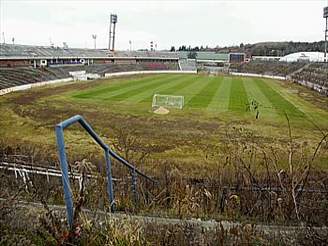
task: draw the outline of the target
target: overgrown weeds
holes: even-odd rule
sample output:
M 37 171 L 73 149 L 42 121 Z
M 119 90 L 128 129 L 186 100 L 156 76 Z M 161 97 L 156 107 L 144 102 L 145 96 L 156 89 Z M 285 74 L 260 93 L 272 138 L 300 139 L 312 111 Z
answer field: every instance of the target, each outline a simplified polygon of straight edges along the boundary
M 205 141 L 200 150 L 201 161 L 198 165 L 204 175 L 196 176 L 188 174 L 179 161 L 165 160 L 159 161 L 151 157 L 164 150 L 159 146 L 150 144 L 144 147 L 136 131 L 124 127 L 115 130 L 117 141 L 113 143 L 115 149 L 132 163 L 137 163 L 139 168 L 148 170 L 159 183 L 155 185 L 138 177 L 137 200 L 132 191 L 130 173 L 114 161 L 113 173 L 117 181 L 114 184 L 116 206 L 118 210 L 126 213 L 164 217 L 214 219 L 219 221 L 223 219 L 256 223 L 271 223 L 284 225 L 305 223 L 311 226 L 327 226 L 328 216 L 328 191 L 327 172 L 316 168 L 316 158 L 326 155 L 328 134 L 324 133 L 316 146 L 312 146 L 305 142 L 296 141 L 289 126 L 288 140 L 281 145 L 268 145 L 258 140 L 258 136 L 248 129 L 237 127 L 227 128 L 224 140 L 217 143 Z M 63 214 L 57 214 L 47 204 L 63 204 L 60 178 L 49 178 L 35 174 L 16 176 L 8 170 L 1 172 L 1 198 L 6 199 L 0 202 L 1 222 L 5 243 L 13 242 L 19 238 L 32 242 L 39 240 L 52 244 L 79 243 L 77 244 L 142 245 L 147 243 L 170 244 L 177 242 L 182 246 L 186 241 L 205 245 L 214 242 L 226 243 L 232 237 L 234 241 L 242 244 L 261 243 L 265 242 L 261 235 L 257 234 L 252 226 L 241 227 L 234 230 L 216 229 L 216 233 L 211 235 L 195 233 L 196 229 L 191 225 L 186 224 L 181 227 L 167 225 L 151 230 L 148 226 L 109 218 L 100 223 L 98 219 L 84 213 L 82 207 L 94 211 L 109 211 L 104 162 L 93 154 L 87 159 L 70 158 L 70 171 L 80 174 L 78 178 L 72 176 L 72 188 L 75 205 L 75 222 L 73 230 L 67 228 Z M 27 165 L 34 169 L 40 162 L 45 166 L 59 167 L 55 157 L 40 147 L 32 146 L 8 146 L 3 140 L 0 144 L 0 161 Z M 36 201 L 42 204 L 44 211 L 31 231 L 37 233 L 37 239 L 23 233 L 12 235 L 9 228 L 17 228 L 6 225 L 6 221 L 19 215 L 15 212 L 18 200 Z M 325 243 L 325 235 L 309 230 L 304 240 L 314 240 Z M 199 135 L 207 133 L 199 130 Z

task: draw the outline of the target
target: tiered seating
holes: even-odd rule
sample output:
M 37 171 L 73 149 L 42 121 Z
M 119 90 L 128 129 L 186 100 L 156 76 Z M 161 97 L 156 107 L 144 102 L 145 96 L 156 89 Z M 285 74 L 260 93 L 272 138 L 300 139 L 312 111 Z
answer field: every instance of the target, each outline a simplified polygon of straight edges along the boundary
M 168 70 L 168 66 L 166 64 L 160 63 L 146 63 L 148 64 L 144 64 L 151 70 Z
M 32 46 L 28 45 L 24 45 L 0 44 L 0 52 L 1 56 L 6 57 L 18 56 L 19 57 L 81 57 L 108 57 L 108 50 L 82 49 L 75 49 L 67 48 L 67 49 L 59 47 Z
M 300 83 L 312 88 L 328 96 L 328 64 L 326 63 L 313 63 L 296 73 L 295 73 L 291 76 L 292 80 L 293 80 Z
M 38 82 L 48 80 L 54 79 L 48 74 L 39 69 L 25 68 L 14 68 L 16 69 L 10 68 L 12 69 L 0 69 L 0 89 L 2 89 L 11 87 L 21 85 Z
M 135 58 L 142 57 L 146 57 L 169 58 L 178 58 L 179 56 L 179 54 L 175 52 L 154 51 L 153 51 L 117 51 L 113 52 L 110 52 L 109 55 L 115 57 L 137 57 Z
M 102 76 L 106 73 L 124 72 L 131 71 L 156 70 L 177 70 L 177 63 L 151 63 L 144 62 L 136 64 L 95 64 L 87 66 L 61 67 L 54 67 L 36 68 L 38 69 L 30 68 L 0 68 L 0 89 L 3 89 L 15 86 L 57 79 L 67 78 L 70 77 L 69 72 L 74 71 L 86 71 L 86 73 L 96 73 Z
M 251 73 L 268 75 L 273 76 L 286 76 L 291 73 L 301 68 L 306 64 L 298 62 L 293 63 L 273 61 L 253 61 L 248 63 L 242 64 L 232 64 L 229 68 L 233 71 L 245 73 Z
M 76 57 L 82 58 L 83 57 L 135 57 L 170 58 L 178 58 L 179 56 L 176 52 L 154 51 L 120 51 L 110 52 L 106 49 L 90 49 L 70 48 L 54 47 L 38 46 L 11 44 L 0 44 L 0 52 L 1 56 L 6 57 L 11 57 L 15 56 L 22 57 Z
M 57 75 L 57 77 L 69 76 L 69 71 L 79 71 L 83 70 L 87 73 L 96 73 L 102 76 L 106 73 L 124 72 L 129 71 L 155 70 L 177 70 L 177 63 L 172 63 L 152 62 L 143 62 L 136 64 L 94 64 L 87 66 L 62 67 L 50 68 L 46 68 L 46 70 Z
M 328 87 L 328 64 L 326 63 L 316 63 L 312 64 L 308 67 L 293 75 L 292 78 L 296 80 L 305 81 L 311 82 L 316 84 Z

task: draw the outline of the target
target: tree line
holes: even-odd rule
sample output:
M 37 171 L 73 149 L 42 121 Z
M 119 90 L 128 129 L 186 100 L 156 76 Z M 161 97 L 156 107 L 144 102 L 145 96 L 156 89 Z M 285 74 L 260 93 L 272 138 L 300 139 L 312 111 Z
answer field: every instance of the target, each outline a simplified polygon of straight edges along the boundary
M 289 42 L 264 42 L 252 44 L 248 44 L 240 43 L 240 45 L 220 47 L 220 46 L 213 47 L 205 46 L 196 46 L 192 47 L 191 45 L 187 46 L 188 45 L 182 45 L 178 47 L 171 46 L 170 52 L 181 51 L 188 51 L 193 53 L 200 51 L 209 51 L 221 53 L 238 52 L 243 52 L 255 56 L 284 56 L 292 53 L 299 52 L 324 52 L 325 43 L 324 41 L 314 42 L 295 42 L 291 41 Z

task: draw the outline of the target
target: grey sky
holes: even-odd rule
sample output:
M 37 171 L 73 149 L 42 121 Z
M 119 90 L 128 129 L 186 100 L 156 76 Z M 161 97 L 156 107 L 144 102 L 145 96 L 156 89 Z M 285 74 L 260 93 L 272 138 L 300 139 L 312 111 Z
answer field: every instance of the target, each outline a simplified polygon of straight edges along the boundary
M 117 35 L 116 46 L 119 49 L 129 49 L 129 40 L 132 40 L 133 49 L 148 48 L 151 40 L 157 43 L 159 49 L 168 49 L 172 45 L 200 45 L 219 46 L 266 41 L 318 41 L 323 39 L 324 21 L 322 15 L 323 7 L 328 6 L 328 0 L 279 0 L 271 1 L 267 0 L 199 1 L 70 1 L 40 1 L 34 1 L 0 0 L 0 25 L 1 43 L 3 39 L 3 32 L 7 43 L 11 42 L 11 38 L 15 36 L 15 43 L 41 45 L 50 45 L 50 38 L 54 44 L 60 46 L 65 42 L 71 47 L 92 48 L 94 44 L 90 34 L 97 33 L 97 48 L 107 48 L 109 13 L 118 13 Z

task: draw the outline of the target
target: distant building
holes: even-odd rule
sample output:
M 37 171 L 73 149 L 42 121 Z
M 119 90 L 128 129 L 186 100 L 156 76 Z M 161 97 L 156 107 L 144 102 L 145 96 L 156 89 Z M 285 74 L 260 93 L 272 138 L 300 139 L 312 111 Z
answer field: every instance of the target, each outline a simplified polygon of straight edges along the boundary
M 229 53 L 229 63 L 234 63 L 232 64 L 240 63 L 244 63 L 246 60 L 246 54 L 244 53 Z
M 217 64 L 218 66 L 223 64 L 230 63 L 242 63 L 246 61 L 246 54 L 244 53 L 221 53 L 205 51 L 200 51 L 196 52 L 196 59 L 197 64 Z M 187 59 L 189 51 L 182 51 L 178 52 L 179 56 L 180 59 Z
M 255 61 L 278 61 L 283 57 L 277 56 L 252 56 L 252 60 Z
M 324 53 L 322 52 L 296 52 L 298 53 L 293 53 L 280 58 L 279 61 L 290 62 L 324 62 Z

